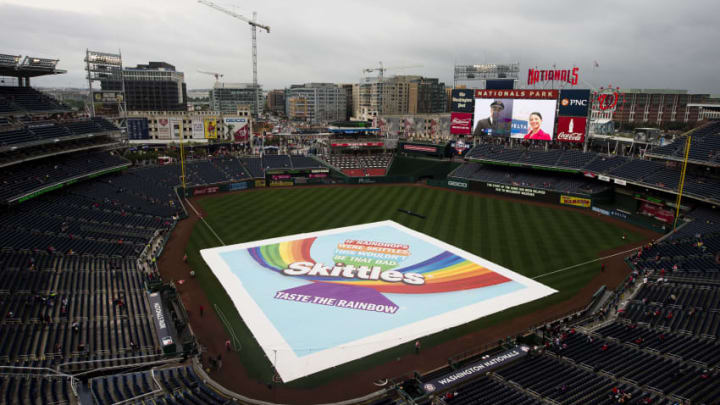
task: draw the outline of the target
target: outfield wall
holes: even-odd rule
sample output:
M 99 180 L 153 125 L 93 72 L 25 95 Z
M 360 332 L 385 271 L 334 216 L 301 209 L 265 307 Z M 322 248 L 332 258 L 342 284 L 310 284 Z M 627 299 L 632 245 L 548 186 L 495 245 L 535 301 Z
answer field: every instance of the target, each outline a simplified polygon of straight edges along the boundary
M 464 179 L 455 178 L 441 181 L 433 180 L 429 180 L 428 183 L 430 185 L 459 190 L 502 195 L 561 205 L 573 206 L 579 208 L 590 209 L 593 204 L 593 196 L 589 195 L 574 193 L 563 193 L 524 186 L 517 186 L 499 183 L 479 181 L 472 181 Z

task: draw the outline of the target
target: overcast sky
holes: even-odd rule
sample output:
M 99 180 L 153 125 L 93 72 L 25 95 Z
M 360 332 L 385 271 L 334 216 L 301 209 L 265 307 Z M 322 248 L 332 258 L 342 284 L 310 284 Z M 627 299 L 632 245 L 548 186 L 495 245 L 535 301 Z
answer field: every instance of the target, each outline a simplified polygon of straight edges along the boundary
M 417 65 L 424 67 L 390 70 L 386 74 L 416 74 L 438 78 L 452 86 L 453 64 L 520 62 L 522 83 L 526 81 L 528 67 L 580 67 L 580 79 L 594 87 L 611 85 L 623 88 L 667 88 L 720 94 L 720 53 L 717 49 L 720 38 L 720 0 L 678 2 L 662 0 L 646 1 L 608 0 L 591 2 L 581 1 L 523 0 L 511 1 L 335 0 L 301 1 L 219 0 L 215 3 L 249 17 L 255 9 L 260 22 L 271 26 L 271 34 L 258 32 L 259 81 L 266 90 L 307 82 L 357 83 L 363 76 L 362 68 L 376 67 L 381 60 L 387 67 Z M 0 0 L 0 53 L 60 58 L 59 68 L 68 70 L 66 75 L 35 79 L 34 85 L 86 87 L 83 60 L 85 49 L 109 52 L 122 51 L 124 66 L 164 60 L 184 72 L 189 89 L 212 87 L 215 78 L 197 73 L 197 69 L 223 73 L 225 82 L 252 82 L 251 33 L 248 24 L 191 0 Z

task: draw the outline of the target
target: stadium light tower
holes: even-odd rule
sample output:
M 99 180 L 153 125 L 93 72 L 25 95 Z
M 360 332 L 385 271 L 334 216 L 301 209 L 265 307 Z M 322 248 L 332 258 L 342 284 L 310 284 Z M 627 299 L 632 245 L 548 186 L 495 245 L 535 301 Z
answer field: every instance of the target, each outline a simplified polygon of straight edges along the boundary
M 198 2 L 212 8 L 248 23 L 251 27 L 252 35 L 252 52 L 253 74 L 253 84 L 256 96 L 256 113 L 259 117 L 260 103 L 260 93 L 258 88 L 257 73 L 257 45 L 256 34 L 257 28 L 265 29 L 267 33 L 270 33 L 270 26 L 260 24 L 256 22 L 257 13 L 253 11 L 253 17 L 250 19 L 246 17 L 224 8 L 208 0 L 198 0 Z

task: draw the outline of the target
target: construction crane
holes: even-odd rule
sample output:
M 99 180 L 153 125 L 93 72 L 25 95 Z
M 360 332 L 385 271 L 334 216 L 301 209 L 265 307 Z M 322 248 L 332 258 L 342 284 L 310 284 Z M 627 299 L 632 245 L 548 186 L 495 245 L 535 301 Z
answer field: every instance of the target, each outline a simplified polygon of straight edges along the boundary
M 207 71 L 197 70 L 198 74 L 199 73 L 210 75 L 215 77 L 216 83 L 217 84 L 224 75 L 220 73 L 215 72 L 211 72 Z
M 402 66 L 384 67 L 382 61 L 379 62 L 379 67 L 371 68 L 367 68 L 363 69 L 363 73 L 371 73 L 374 71 L 378 71 L 378 80 L 382 83 L 384 76 L 384 72 L 388 70 L 396 70 L 414 68 L 422 68 L 424 65 L 412 65 Z
M 248 23 L 251 27 L 252 37 L 252 53 L 253 75 L 253 84 L 256 96 L 256 113 L 259 117 L 260 99 L 260 94 L 258 86 L 257 73 L 257 43 L 256 34 L 257 28 L 263 29 L 268 33 L 270 33 L 270 26 L 260 24 L 256 22 L 257 13 L 253 12 L 252 20 L 246 17 L 224 8 L 208 0 L 198 0 L 198 2 L 212 8 Z
M 382 95 L 384 91 L 382 84 L 384 79 L 384 72 L 388 70 L 396 70 L 414 68 L 420 68 L 424 65 L 412 65 L 402 66 L 384 67 L 382 61 L 379 62 L 379 67 L 373 68 L 364 68 L 362 73 L 371 73 L 374 71 L 378 71 L 378 109 L 377 114 L 383 114 L 383 104 Z

